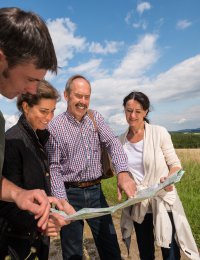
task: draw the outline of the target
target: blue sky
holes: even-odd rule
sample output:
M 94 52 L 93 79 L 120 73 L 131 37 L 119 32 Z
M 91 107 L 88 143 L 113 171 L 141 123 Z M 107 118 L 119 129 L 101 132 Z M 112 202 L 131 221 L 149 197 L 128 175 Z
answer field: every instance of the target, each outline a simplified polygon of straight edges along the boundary
M 133 90 L 140 90 L 149 96 L 152 106 L 149 116 L 151 123 L 165 126 L 169 130 L 175 130 L 200 127 L 199 115 L 200 111 L 200 18 L 199 14 L 200 6 L 200 0 L 155 0 L 147 1 L 125 0 L 61 0 L 55 1 L 21 0 L 0 0 L 0 7 L 15 6 L 38 13 L 47 23 L 55 46 L 59 64 L 61 68 L 57 76 L 47 74 L 46 78 L 62 93 L 67 80 L 71 75 L 79 73 L 85 76 L 92 82 L 92 94 L 90 108 L 95 109 L 102 113 L 108 123 L 117 135 L 127 128 L 122 105 L 123 98 Z M 0 107 L 7 121 L 7 128 L 16 122 L 19 114 L 15 105 L 15 100 L 9 101 L 0 96 Z M 56 115 L 66 110 L 66 103 L 63 99 L 57 104 Z

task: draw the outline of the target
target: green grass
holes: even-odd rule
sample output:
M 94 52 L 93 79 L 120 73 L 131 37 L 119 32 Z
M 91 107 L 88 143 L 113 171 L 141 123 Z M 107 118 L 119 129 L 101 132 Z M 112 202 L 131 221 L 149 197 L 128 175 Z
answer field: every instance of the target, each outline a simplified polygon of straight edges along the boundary
M 116 177 L 114 177 L 104 180 L 102 180 L 102 188 L 106 197 L 108 202 L 109 202 L 109 205 L 113 205 L 117 203 L 118 203 L 117 196 L 117 184 Z
M 171 133 L 171 137 L 175 148 L 200 148 L 200 133 Z
M 183 177 L 183 179 L 176 186 L 184 208 L 187 217 L 194 235 L 194 236 L 199 249 L 200 247 L 200 195 L 200 163 L 190 162 L 183 162 L 183 167 L 186 172 Z
M 185 160 L 183 163 L 183 168 L 186 172 L 180 182 L 176 184 L 177 189 L 180 197 L 187 217 L 189 222 L 196 242 L 199 249 L 200 247 L 200 192 L 200 163 L 198 162 Z M 117 191 L 116 178 L 115 177 L 102 181 L 102 187 L 105 195 L 110 205 L 113 205 L 119 203 L 117 199 Z M 122 198 L 125 199 L 125 196 Z

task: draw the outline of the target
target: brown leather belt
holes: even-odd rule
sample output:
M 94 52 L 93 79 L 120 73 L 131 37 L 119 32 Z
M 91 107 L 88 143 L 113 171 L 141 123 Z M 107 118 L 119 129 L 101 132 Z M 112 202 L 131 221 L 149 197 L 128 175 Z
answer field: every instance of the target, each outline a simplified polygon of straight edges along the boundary
M 74 187 L 84 188 L 92 186 L 100 183 L 101 182 L 101 178 L 98 179 L 89 181 L 81 182 L 64 182 L 65 188 Z

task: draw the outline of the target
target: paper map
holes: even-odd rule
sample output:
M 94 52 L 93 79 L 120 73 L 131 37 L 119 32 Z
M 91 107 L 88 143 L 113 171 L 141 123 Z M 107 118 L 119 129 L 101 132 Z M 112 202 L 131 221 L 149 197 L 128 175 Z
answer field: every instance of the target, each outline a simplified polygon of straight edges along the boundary
M 138 191 L 134 197 L 127 200 L 114 206 L 103 208 L 84 208 L 71 215 L 67 215 L 65 212 L 61 211 L 51 208 L 51 212 L 54 212 L 59 214 L 65 218 L 67 220 L 80 220 L 92 218 L 101 216 L 109 214 L 112 214 L 119 209 L 123 209 L 124 208 L 135 204 L 147 199 L 151 198 L 156 195 L 157 192 L 169 185 L 180 181 L 184 173 L 184 171 L 183 170 L 179 170 L 171 175 L 162 183 L 157 184 L 142 190 Z

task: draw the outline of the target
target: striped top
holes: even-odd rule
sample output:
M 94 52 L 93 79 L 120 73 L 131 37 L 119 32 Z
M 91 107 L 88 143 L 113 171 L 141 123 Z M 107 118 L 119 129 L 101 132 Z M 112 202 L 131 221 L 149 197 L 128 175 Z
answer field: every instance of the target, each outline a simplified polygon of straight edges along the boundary
M 80 122 L 75 119 L 68 111 L 66 111 L 52 120 L 49 125 L 50 137 L 46 147 L 48 154 L 50 166 L 51 181 L 52 191 L 53 195 L 59 198 L 67 198 L 65 189 L 64 182 L 80 182 L 94 180 L 102 176 L 101 153 L 101 143 L 105 145 L 111 157 L 112 162 L 115 169 L 116 173 L 128 171 L 127 157 L 119 140 L 115 136 L 113 132 L 105 122 L 105 121 L 101 114 L 96 111 L 93 111 L 94 118 L 96 122 L 98 130 L 98 134 L 96 131 L 90 117 L 86 114 Z

